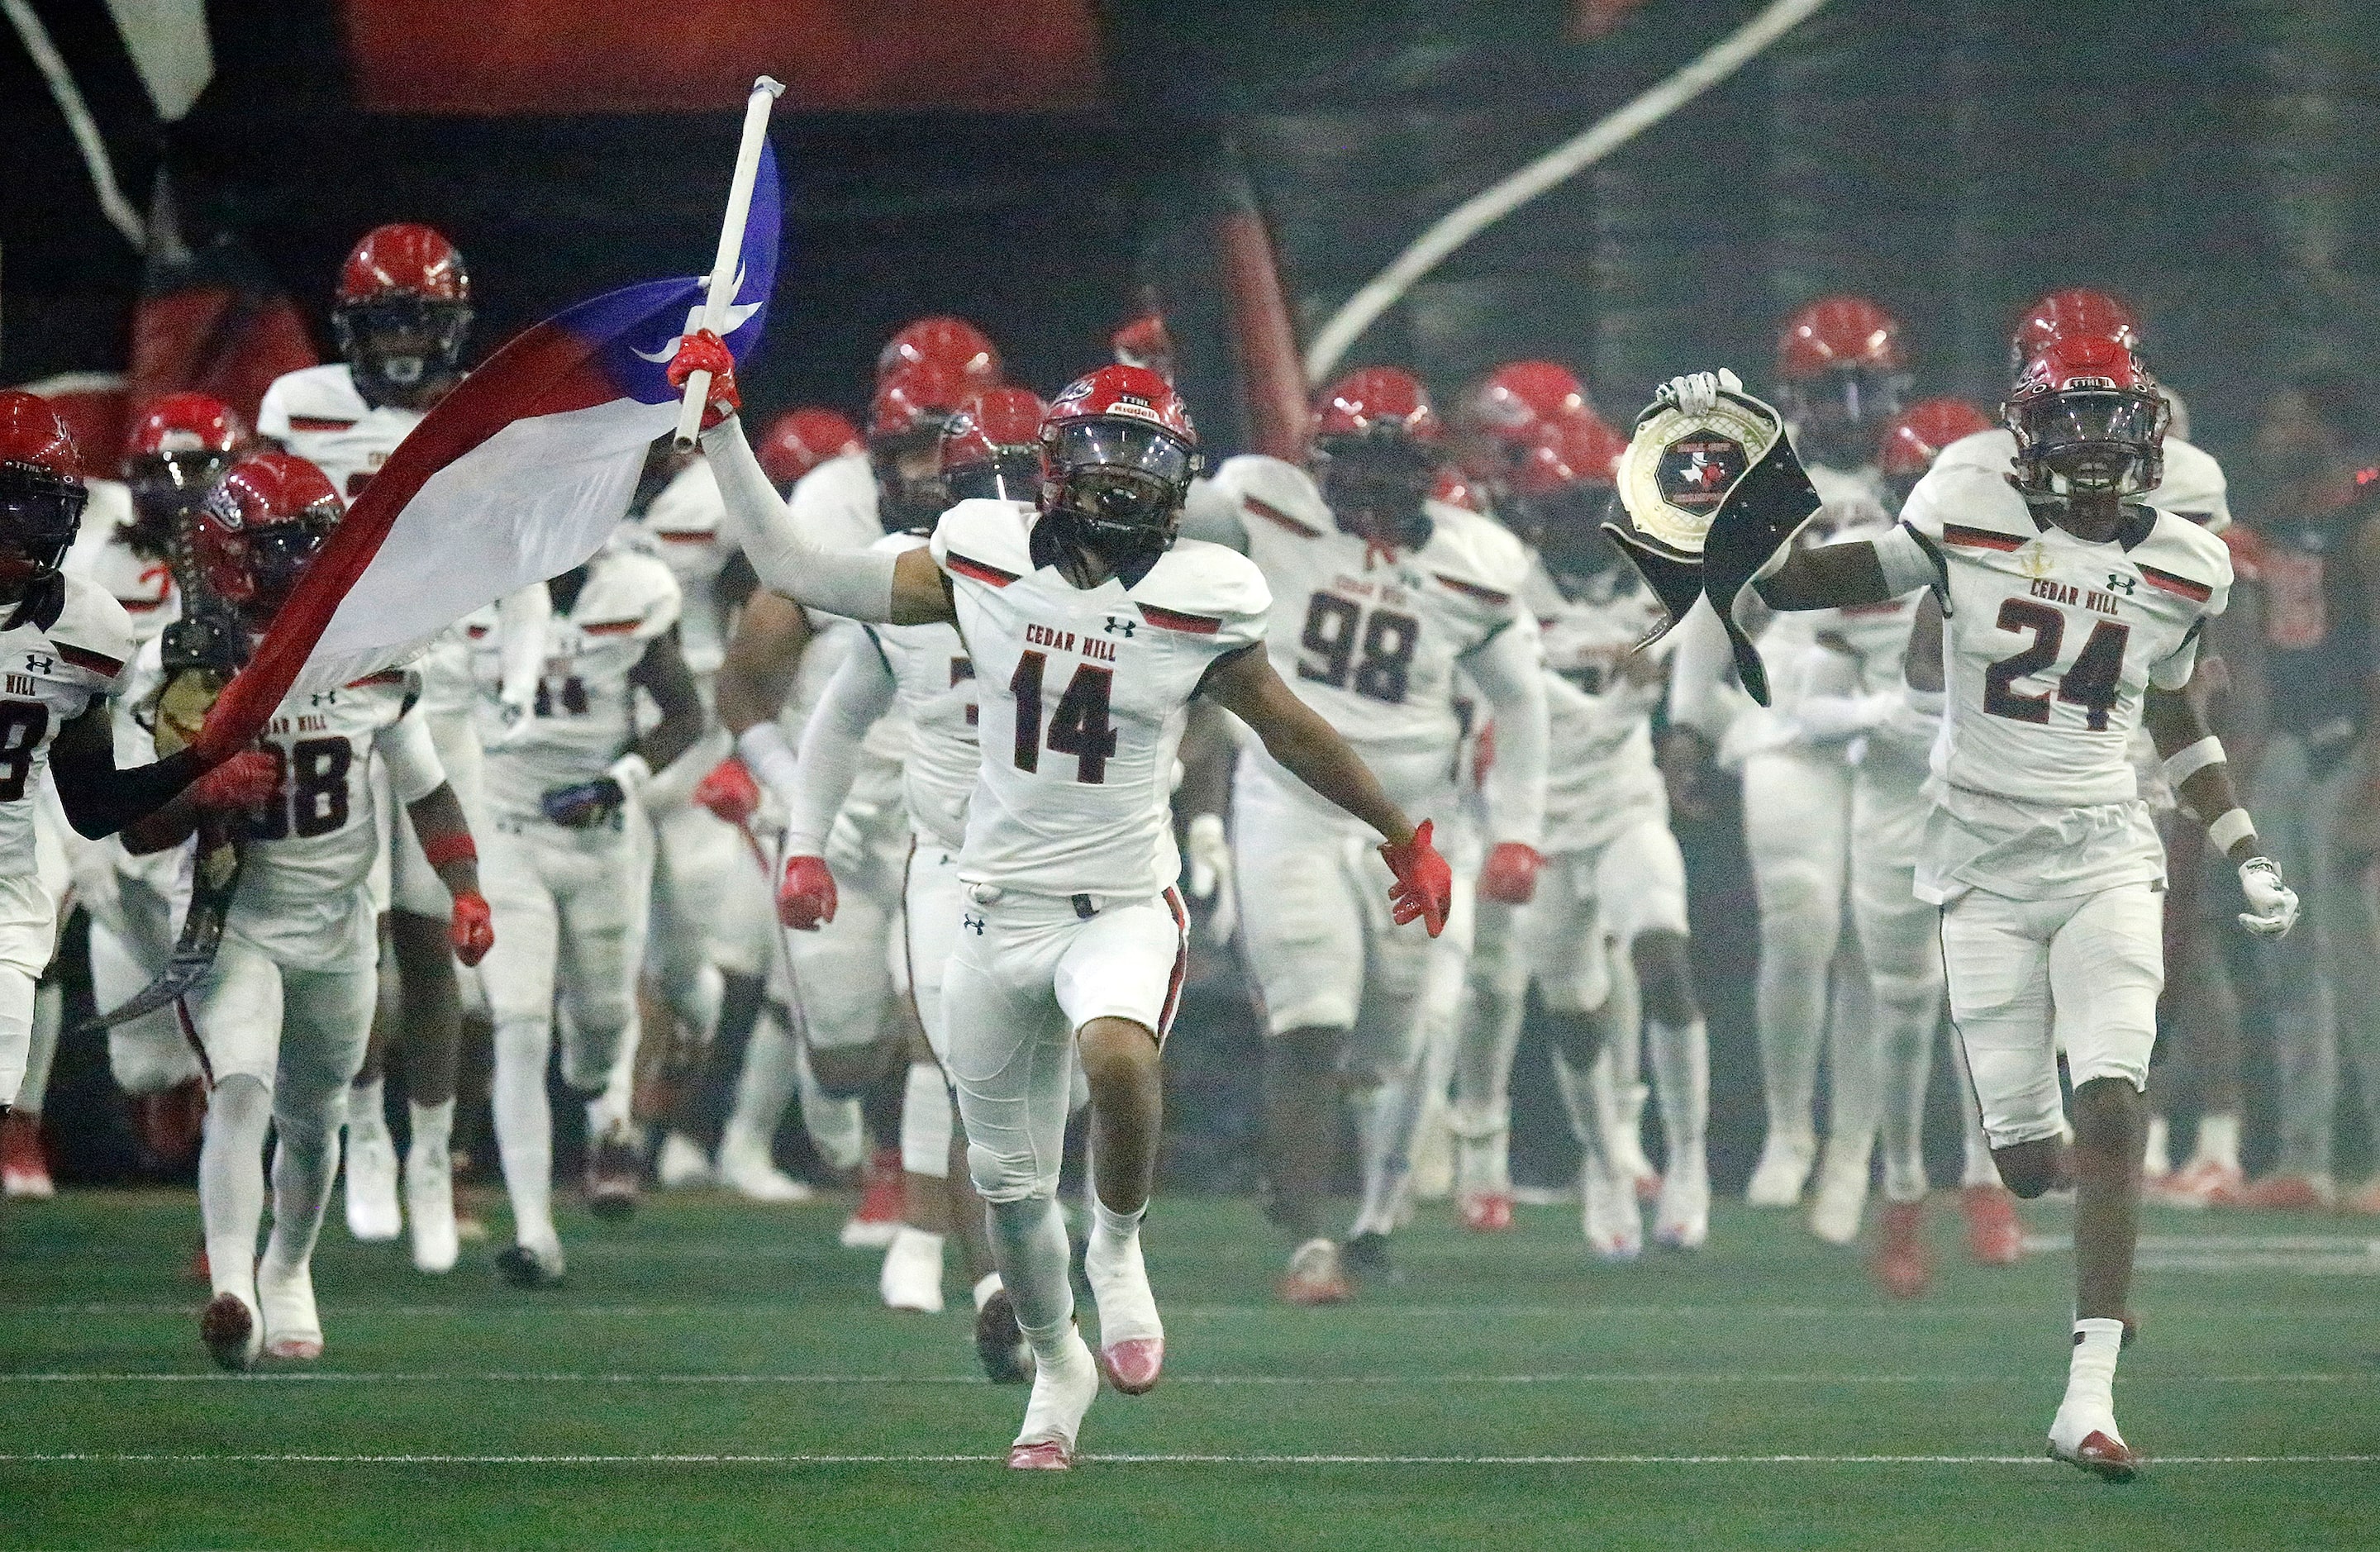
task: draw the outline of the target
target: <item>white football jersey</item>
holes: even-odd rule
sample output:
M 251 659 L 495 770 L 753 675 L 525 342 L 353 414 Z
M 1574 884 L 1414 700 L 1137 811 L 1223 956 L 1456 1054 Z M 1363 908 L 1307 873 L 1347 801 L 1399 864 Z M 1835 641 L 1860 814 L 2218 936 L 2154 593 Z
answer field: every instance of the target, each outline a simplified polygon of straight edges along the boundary
M 382 845 L 374 814 L 370 767 L 375 752 L 385 762 L 399 804 L 416 802 L 445 780 L 417 705 L 418 677 L 402 670 L 392 670 L 327 691 L 293 693 L 273 715 L 260 743 L 280 764 L 281 787 L 248 818 L 245 863 L 226 925 L 285 962 L 322 969 L 349 963 L 354 952 L 370 952 L 373 913 L 367 883 Z
M 918 624 L 873 624 L 866 631 L 893 684 L 898 709 L 910 730 L 903 770 L 903 797 L 915 831 L 944 849 L 956 850 L 964 843 L 968 806 L 982 764 L 978 737 L 979 712 L 974 664 L 956 626 L 944 623 Z M 876 548 L 897 553 L 929 544 L 925 538 L 906 534 L 886 536 Z
M 1594 849 L 1649 813 L 1667 822 L 1666 795 L 1651 741 L 1651 715 L 1665 692 L 1662 676 L 1640 685 L 1623 675 L 1622 666 L 1636 646 L 1665 615 L 1661 605 L 1625 566 L 1616 566 L 1593 581 L 1578 600 L 1565 600 L 1541 572 L 1532 572 L 1525 596 L 1536 614 L 1546 659 L 1549 739 L 1544 852 L 1550 854 Z
M 1247 558 L 1220 546 L 1182 539 L 1131 586 L 1112 576 L 1095 588 L 1080 589 L 1031 558 L 1032 509 L 1008 501 L 967 500 L 941 515 L 930 550 L 953 588 L 958 629 L 977 674 L 980 758 L 960 867 L 961 879 L 1045 894 L 1148 898 L 1172 886 L 1180 872 L 1170 812 L 1172 770 L 1189 702 L 1216 661 L 1263 642 L 1269 597 L 1263 576 Z
M 853 452 L 825 460 L 795 482 L 787 504 L 800 529 L 823 548 L 863 548 L 883 536 L 884 528 L 879 518 L 879 493 L 871 463 L 866 452 Z
M 724 505 L 709 463 L 698 457 L 672 479 L 631 527 L 649 543 L 650 552 L 668 568 L 679 586 L 683 601 L 680 624 L 681 648 L 689 670 L 703 680 L 715 674 L 722 662 L 726 645 L 725 610 L 715 595 L 715 584 L 735 550 L 720 537 Z
M 2216 459 L 2193 444 L 2168 434 L 2163 441 L 2163 477 L 2159 485 L 2141 499 L 2144 504 L 2168 512 L 2216 533 L 2230 526 L 2227 479 Z M 1996 427 L 1958 439 L 1939 454 L 1936 469 L 1969 467 L 1998 478 L 2010 474 L 2017 447 L 2012 431 Z
M 1463 731 L 1454 704 L 1457 661 L 1519 620 L 1529 558 L 1521 543 L 1493 520 L 1442 503 L 1427 504 L 1432 533 L 1417 550 L 1393 551 L 1339 529 L 1311 475 L 1293 465 L 1261 455 L 1227 459 L 1202 499 L 1230 503 L 1245 534 L 1246 552 L 1283 603 L 1269 621 L 1268 648 L 1276 672 L 1355 748 L 1395 801 L 1412 810 L 1444 806 Z M 1249 758 L 1287 792 L 1303 794 L 1307 790 L 1258 747 Z
M 120 687 L 137 649 L 127 613 L 106 590 L 79 576 L 67 574 L 33 606 L 11 606 L 0 636 L 0 872 L 12 885 L 30 886 L 37 877 L 35 805 L 55 733 Z
M 651 641 L 670 630 L 679 618 L 681 594 L 666 565 L 650 556 L 623 549 L 606 549 L 589 562 L 590 574 L 568 612 L 556 607 L 545 634 L 546 655 L 532 719 L 516 732 L 501 697 L 502 658 L 495 607 L 486 606 L 464 621 L 476 691 L 474 723 L 484 751 L 484 786 L 488 805 L 496 813 L 535 818 L 547 791 L 599 779 L 635 741 L 637 688 L 631 678 Z
M 2128 802 L 2139 794 L 2129 746 L 2148 686 L 2178 690 L 2190 679 L 2202 623 L 2224 610 L 2233 572 L 2226 544 L 2198 525 L 2150 507 L 2130 508 L 2126 530 L 2117 539 L 2092 544 L 2036 520 L 2023 501 L 1997 471 L 1944 463 L 1919 482 L 1900 519 L 1940 556 L 1948 579 L 1945 634 L 1946 707 L 1931 763 L 1937 786 L 2061 808 Z
M 128 488 L 116 480 L 89 480 L 90 498 L 76 541 L 64 562 L 63 569 L 95 584 L 112 595 L 127 612 L 136 644 L 144 643 L 179 617 L 180 598 L 170 566 L 163 560 L 150 560 L 136 553 L 121 536 L 134 516 Z

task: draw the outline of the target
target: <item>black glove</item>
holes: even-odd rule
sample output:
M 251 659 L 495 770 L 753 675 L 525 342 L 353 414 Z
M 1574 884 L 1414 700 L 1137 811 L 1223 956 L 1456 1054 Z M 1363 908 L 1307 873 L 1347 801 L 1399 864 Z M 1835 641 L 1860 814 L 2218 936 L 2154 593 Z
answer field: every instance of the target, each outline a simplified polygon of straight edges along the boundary
M 575 829 L 594 828 L 610 822 L 625 804 L 625 794 L 619 782 L 608 775 L 589 782 L 550 789 L 540 798 L 540 809 L 546 818 L 558 825 Z

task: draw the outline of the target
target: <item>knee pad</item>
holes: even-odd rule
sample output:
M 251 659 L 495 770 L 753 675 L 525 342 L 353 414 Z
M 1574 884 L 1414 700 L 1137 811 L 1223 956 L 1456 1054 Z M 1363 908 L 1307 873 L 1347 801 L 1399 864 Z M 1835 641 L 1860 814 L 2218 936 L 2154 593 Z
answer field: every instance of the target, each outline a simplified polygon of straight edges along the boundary
M 1833 953 L 1840 932 L 1840 892 L 1828 889 L 1819 872 L 1807 863 L 1778 865 L 1757 889 L 1759 932 L 1763 952 L 1810 964 L 1823 964 Z
M 1038 1167 L 1029 1150 L 998 1151 L 970 1140 L 967 1148 L 968 1174 L 978 1196 L 988 1204 L 1014 1203 L 1035 1198 L 1054 1198 L 1059 1184 L 1059 1161 L 1054 1155 L 1044 1167 Z

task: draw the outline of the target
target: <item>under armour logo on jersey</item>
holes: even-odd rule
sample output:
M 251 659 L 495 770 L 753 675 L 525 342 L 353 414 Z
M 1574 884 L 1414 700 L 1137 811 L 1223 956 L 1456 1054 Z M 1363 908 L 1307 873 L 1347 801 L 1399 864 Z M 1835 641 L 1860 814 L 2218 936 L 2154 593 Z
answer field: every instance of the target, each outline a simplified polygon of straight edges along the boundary
M 2107 589 L 2111 592 L 2119 592 L 2128 597 L 2134 595 L 2138 578 L 2129 575 L 2111 573 L 2107 576 Z
M 963 914 L 963 927 L 979 936 L 983 935 L 986 926 L 986 918 L 969 914 Z
M 47 654 L 27 653 L 25 659 L 26 670 L 29 673 L 41 674 L 49 674 L 55 672 L 55 659 Z
M 1111 635 L 1120 635 L 1128 639 L 1135 637 L 1137 621 L 1111 614 L 1105 617 L 1105 633 Z
M 310 697 L 310 705 L 318 708 L 326 705 L 336 704 L 337 695 L 336 690 L 313 692 Z

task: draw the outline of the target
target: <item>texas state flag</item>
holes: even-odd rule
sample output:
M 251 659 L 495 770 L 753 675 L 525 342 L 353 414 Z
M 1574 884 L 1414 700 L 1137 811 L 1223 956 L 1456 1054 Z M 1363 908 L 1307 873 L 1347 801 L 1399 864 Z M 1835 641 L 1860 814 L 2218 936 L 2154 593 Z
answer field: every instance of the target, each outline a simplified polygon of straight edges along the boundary
M 228 696 L 267 711 L 289 691 L 334 687 L 405 660 L 469 612 L 586 562 L 624 517 L 651 443 L 674 429 L 681 397 L 664 377 L 682 334 L 697 326 L 704 285 L 689 276 L 632 286 L 587 301 L 524 332 L 464 379 L 397 446 L 308 569 Z M 723 339 L 740 361 L 759 345 L 774 281 L 781 235 L 781 198 L 773 150 L 763 148 Z

